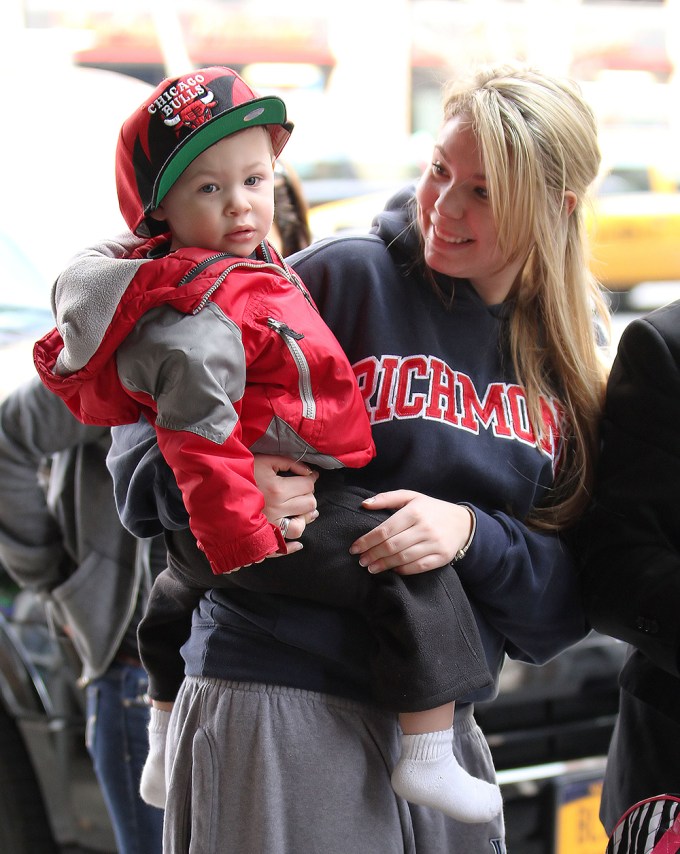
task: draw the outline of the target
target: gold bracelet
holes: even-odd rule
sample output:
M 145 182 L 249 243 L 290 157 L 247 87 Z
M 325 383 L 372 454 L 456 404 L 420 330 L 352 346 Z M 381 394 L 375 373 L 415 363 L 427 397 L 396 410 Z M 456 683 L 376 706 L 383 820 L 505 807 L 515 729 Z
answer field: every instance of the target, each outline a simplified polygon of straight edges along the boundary
M 477 524 L 477 520 L 476 515 L 473 509 L 467 505 L 462 504 L 458 506 L 464 507 L 470 514 L 472 526 L 470 534 L 466 542 L 455 554 L 451 562 L 453 564 L 465 557 L 473 541 L 476 532 Z

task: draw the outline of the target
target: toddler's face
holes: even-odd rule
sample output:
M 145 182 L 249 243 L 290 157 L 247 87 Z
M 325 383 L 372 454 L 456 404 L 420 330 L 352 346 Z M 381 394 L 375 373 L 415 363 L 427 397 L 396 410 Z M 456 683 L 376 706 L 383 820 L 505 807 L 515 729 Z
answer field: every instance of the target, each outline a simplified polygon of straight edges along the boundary
M 273 158 L 269 134 L 264 127 L 252 127 L 218 141 L 197 157 L 186 169 L 167 193 L 158 209 L 152 215 L 155 219 L 167 221 L 172 237 L 172 251 L 184 247 L 197 247 L 248 257 L 267 235 L 271 227 L 274 213 L 274 191 Z

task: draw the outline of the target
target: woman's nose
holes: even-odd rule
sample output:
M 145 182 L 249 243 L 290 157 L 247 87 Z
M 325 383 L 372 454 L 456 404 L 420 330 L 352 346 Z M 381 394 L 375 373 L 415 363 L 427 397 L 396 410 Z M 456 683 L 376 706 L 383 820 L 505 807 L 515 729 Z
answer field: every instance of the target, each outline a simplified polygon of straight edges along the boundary
M 454 219 L 461 218 L 464 212 L 464 207 L 461 194 L 457 188 L 451 187 L 441 192 L 435 204 L 435 208 L 438 213 L 443 216 Z

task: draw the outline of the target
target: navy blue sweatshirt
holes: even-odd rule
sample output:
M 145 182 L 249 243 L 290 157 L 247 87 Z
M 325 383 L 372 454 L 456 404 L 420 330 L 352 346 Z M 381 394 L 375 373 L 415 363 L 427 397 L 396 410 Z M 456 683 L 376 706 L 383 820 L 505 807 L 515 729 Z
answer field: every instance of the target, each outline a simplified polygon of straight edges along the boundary
M 546 499 L 562 449 L 558 406 L 546 400 L 545 412 L 551 428 L 539 447 L 527 418 L 525 397 L 515 378 L 507 347 L 506 330 L 512 302 L 487 307 L 467 281 L 438 277 L 440 289 L 454 298 L 447 308 L 419 263 L 417 228 L 412 223 L 411 191 L 396 196 L 378 217 L 370 235 L 333 238 L 317 243 L 291 259 L 352 363 L 370 413 L 377 456 L 366 468 L 345 473 L 350 481 L 376 492 L 403 488 L 474 506 L 478 520 L 477 534 L 465 558 L 456 565 L 477 617 L 490 669 L 497 677 L 505 655 L 541 664 L 584 636 L 586 629 L 573 557 L 562 537 L 530 531 L 523 522 L 533 505 Z M 187 674 L 281 684 L 364 699 L 369 697 L 366 649 L 371 641 L 366 627 L 356 615 L 283 597 L 249 593 L 226 584 L 207 593 L 195 615 L 191 638 L 183 648 Z M 146 427 L 139 425 L 114 429 L 114 445 L 110 462 L 125 523 L 137 534 L 156 530 L 157 505 L 167 526 L 180 527 L 185 523 Z M 489 699 L 493 688 L 471 699 Z

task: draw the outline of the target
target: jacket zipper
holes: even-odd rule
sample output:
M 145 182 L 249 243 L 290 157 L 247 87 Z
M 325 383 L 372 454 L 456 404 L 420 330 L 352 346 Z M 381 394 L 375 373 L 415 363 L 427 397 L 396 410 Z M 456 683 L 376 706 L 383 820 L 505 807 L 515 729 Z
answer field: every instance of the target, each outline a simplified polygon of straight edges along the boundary
M 235 269 L 240 268 L 267 270 L 272 270 L 283 276 L 300 291 L 309 304 L 317 311 L 316 307 L 312 301 L 310 296 L 299 279 L 289 268 L 280 266 L 274 263 L 260 262 L 256 263 L 246 260 L 236 262 L 228 267 L 222 272 L 205 293 L 197 306 L 191 313 L 195 315 L 203 309 L 213 294 L 221 285 L 229 273 Z M 198 264 L 182 277 L 178 283 L 178 287 L 185 285 L 191 281 L 206 268 L 226 258 L 233 257 L 224 253 L 220 253 L 206 259 Z
M 299 378 L 299 388 L 304 418 L 311 419 L 316 418 L 316 403 L 313 396 L 309 364 L 297 341 L 305 337 L 300 333 L 295 332 L 284 323 L 273 318 L 268 318 L 268 325 L 280 335 L 288 348 L 297 367 Z M 272 263 L 264 262 L 255 263 L 244 259 L 231 264 L 223 271 L 204 294 L 200 302 L 192 312 L 193 316 L 198 314 L 210 300 L 213 294 L 221 285 L 232 270 L 239 268 L 256 269 L 260 270 L 269 269 L 284 277 L 299 290 L 311 306 L 318 311 L 311 298 L 299 279 L 289 268 Z M 178 287 L 188 283 L 209 266 L 231 256 L 224 253 L 218 253 L 202 261 L 185 274 L 179 282 Z
M 304 418 L 311 419 L 316 418 L 316 403 L 312 392 L 311 375 L 309 364 L 298 342 L 305 336 L 293 330 L 285 323 L 274 318 L 269 317 L 267 322 L 269 327 L 279 334 L 289 350 L 298 370 L 299 380 L 299 389 Z

